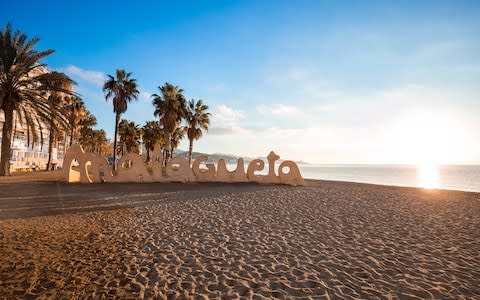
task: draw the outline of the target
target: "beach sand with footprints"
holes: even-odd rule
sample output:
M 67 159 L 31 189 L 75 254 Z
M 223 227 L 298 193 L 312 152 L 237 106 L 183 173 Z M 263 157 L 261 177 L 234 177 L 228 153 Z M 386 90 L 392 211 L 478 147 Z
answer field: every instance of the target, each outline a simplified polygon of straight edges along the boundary
M 308 187 L 299 187 L 247 184 L 69 184 L 57 182 L 0 184 L 0 299 L 30 298 L 57 299 L 93 298 L 154 299 L 272 299 L 386 299 L 456 299 L 480 297 L 480 229 L 480 194 L 451 191 L 440 191 L 323 181 L 308 181 Z

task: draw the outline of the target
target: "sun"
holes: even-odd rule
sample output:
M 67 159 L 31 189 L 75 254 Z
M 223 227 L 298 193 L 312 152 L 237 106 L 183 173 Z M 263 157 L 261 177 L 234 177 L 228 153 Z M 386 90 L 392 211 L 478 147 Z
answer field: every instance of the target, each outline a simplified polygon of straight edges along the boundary
M 439 188 L 440 184 L 439 175 L 439 167 L 437 164 L 431 163 L 424 163 L 426 164 L 421 164 L 417 166 L 418 180 L 418 185 L 421 187 L 428 189 L 432 189 Z
M 472 143 L 472 135 L 467 125 L 460 115 L 456 115 L 454 112 L 446 110 L 441 111 L 432 109 L 428 110 L 421 110 L 420 109 L 407 111 L 392 121 L 391 126 L 387 127 L 387 136 L 386 140 L 387 144 L 388 154 L 394 162 L 403 164 L 414 165 L 417 167 L 417 185 L 426 188 L 439 188 L 441 185 L 441 177 L 439 171 L 441 165 L 462 163 L 468 160 L 471 155 Z

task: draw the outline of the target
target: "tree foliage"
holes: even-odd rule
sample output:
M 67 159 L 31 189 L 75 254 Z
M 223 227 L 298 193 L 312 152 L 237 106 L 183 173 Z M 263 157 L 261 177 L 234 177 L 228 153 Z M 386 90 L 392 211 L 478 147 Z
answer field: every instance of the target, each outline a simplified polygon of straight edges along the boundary
M 171 148 L 172 150 L 171 139 L 172 135 L 186 116 L 186 101 L 182 89 L 169 83 L 165 83 L 162 87 L 158 87 L 160 94 L 153 94 L 154 115 L 160 117 L 160 124 L 163 128 L 165 137 L 164 158 L 166 163 L 171 156 Z
M 138 86 L 135 79 L 131 78 L 132 73 L 126 72 L 122 69 L 116 69 L 116 78 L 109 74 L 108 77 L 104 84 L 103 89 L 105 96 L 106 100 L 112 98 L 113 102 L 113 111 L 116 117 L 115 120 L 114 147 L 115 150 L 117 147 L 117 139 L 120 120 L 121 114 L 126 112 L 128 107 L 128 103 L 133 100 L 136 100 L 139 94 Z M 114 163 L 113 166 L 116 170 L 116 150 L 113 154 L 113 159 Z
M 186 120 L 187 126 L 187 134 L 189 141 L 189 163 L 191 163 L 192 157 L 193 145 L 193 141 L 201 138 L 203 134 L 203 130 L 207 131 L 210 124 L 210 114 L 208 111 L 208 107 L 201 99 L 197 101 L 193 99 L 189 101 L 187 108 Z
M 28 137 L 32 136 L 33 140 L 37 141 L 39 137 L 43 141 L 43 130 L 51 121 L 54 115 L 60 115 L 60 107 L 50 105 L 46 94 L 57 93 L 72 94 L 71 90 L 65 88 L 60 82 L 72 82 L 66 75 L 58 72 L 48 72 L 45 65 L 41 63 L 42 59 L 52 54 L 53 50 L 38 51 L 34 49 L 39 40 L 38 38 L 29 39 L 26 35 L 18 31 L 13 32 L 11 25 L 7 24 L 0 34 L 0 109 L 4 112 L 5 121 L 3 125 L 0 167 L 0 175 L 10 175 L 11 142 L 14 128 L 13 112 L 16 112 L 18 122 L 27 128 Z

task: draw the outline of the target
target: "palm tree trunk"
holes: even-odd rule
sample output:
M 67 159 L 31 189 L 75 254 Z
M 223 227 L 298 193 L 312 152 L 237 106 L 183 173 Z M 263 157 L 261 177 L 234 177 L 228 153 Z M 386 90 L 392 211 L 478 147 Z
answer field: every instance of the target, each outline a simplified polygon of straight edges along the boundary
M 146 161 L 149 162 L 150 162 L 150 151 L 147 147 L 146 151 L 147 153 Z
M 0 176 L 10 176 L 10 168 L 11 148 L 11 144 L 13 129 L 13 109 L 9 107 L 4 108 L 5 121 L 3 125 L 2 134 L 1 152 L 0 165 Z
M 193 139 L 189 139 L 189 165 L 191 165 L 192 158 L 193 146 Z
M 75 129 L 73 125 L 72 126 L 70 136 L 70 140 L 69 147 L 71 147 L 73 143 L 74 137 L 74 129 Z
M 116 115 L 115 129 L 114 138 L 113 161 L 113 170 L 116 170 L 116 156 L 117 140 L 118 128 L 120 120 L 120 115 L 118 112 Z
M 164 156 L 164 166 L 167 166 L 168 161 L 170 157 L 170 153 L 171 135 L 170 133 L 167 129 L 165 132 L 165 139 Z
M 15 138 L 15 134 L 17 130 L 17 122 L 16 122 L 14 117 L 16 116 L 14 115 L 13 119 L 13 123 L 14 125 L 12 137 L 11 146 L 13 149 Z
M 48 172 L 51 168 L 51 164 L 52 164 L 51 160 L 52 158 L 53 144 L 54 140 L 53 127 L 53 123 L 51 123 L 49 135 L 48 158 L 46 169 Z

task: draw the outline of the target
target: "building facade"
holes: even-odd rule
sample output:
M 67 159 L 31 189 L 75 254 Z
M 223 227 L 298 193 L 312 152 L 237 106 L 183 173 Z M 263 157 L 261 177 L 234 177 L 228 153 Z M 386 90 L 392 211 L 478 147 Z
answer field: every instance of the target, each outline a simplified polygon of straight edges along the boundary
M 40 140 L 34 143 L 30 137 L 30 144 L 27 135 L 27 131 L 21 123 L 16 121 L 15 130 L 11 143 L 12 154 L 10 160 L 10 164 L 11 172 L 38 170 L 45 170 L 48 159 L 48 150 L 49 132 L 46 128 L 42 130 L 43 140 L 43 145 Z M 63 156 L 65 149 L 66 141 L 64 142 L 55 142 L 52 151 L 52 162 L 56 168 L 56 166 L 60 166 L 63 160 Z M 2 138 L 2 132 L 4 120 L 4 116 L 3 111 L 0 110 L 0 141 Z M 39 137 L 41 132 L 36 132 Z M 18 119 L 14 116 L 14 122 Z

